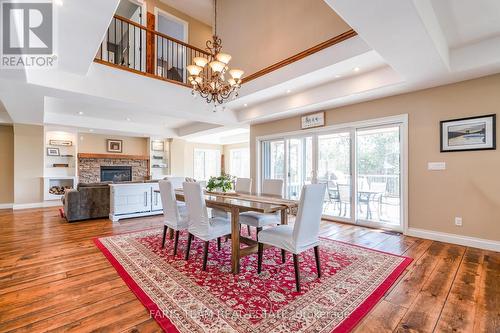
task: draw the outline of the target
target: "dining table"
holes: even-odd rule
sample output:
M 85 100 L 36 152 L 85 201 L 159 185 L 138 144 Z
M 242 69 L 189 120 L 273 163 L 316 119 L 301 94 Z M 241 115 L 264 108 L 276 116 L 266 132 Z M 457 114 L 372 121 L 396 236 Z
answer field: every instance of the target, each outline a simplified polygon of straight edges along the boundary
M 281 218 L 280 220 L 281 224 L 288 224 L 288 217 L 289 211 L 296 209 L 298 205 L 297 201 L 284 198 L 280 196 L 265 194 L 254 192 L 250 193 L 232 192 L 225 193 L 219 192 L 212 192 L 204 191 L 204 197 L 207 208 L 214 208 L 225 211 L 230 213 L 231 233 L 231 270 L 233 274 L 238 274 L 240 270 L 240 259 L 246 256 L 257 253 L 258 249 L 258 243 L 256 240 L 240 235 L 241 229 L 239 219 L 240 213 L 251 211 L 267 214 L 279 213 Z M 184 193 L 182 189 L 176 189 L 175 193 L 177 201 L 185 201 Z M 157 190 L 155 192 L 159 193 L 161 191 Z M 242 243 L 245 246 L 241 247 Z

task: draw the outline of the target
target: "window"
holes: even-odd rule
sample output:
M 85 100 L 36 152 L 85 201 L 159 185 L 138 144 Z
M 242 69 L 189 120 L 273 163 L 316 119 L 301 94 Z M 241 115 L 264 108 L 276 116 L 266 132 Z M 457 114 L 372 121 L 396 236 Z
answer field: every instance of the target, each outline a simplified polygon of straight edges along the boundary
M 196 180 L 207 180 L 211 177 L 215 176 L 219 176 L 221 172 L 221 154 L 219 150 L 207 149 L 194 149 L 194 167 L 193 169 L 194 173 L 193 175 Z
M 230 159 L 229 172 L 232 176 L 244 178 L 249 178 L 250 175 L 249 168 L 250 163 L 249 158 L 249 148 L 241 148 L 237 149 L 230 149 Z

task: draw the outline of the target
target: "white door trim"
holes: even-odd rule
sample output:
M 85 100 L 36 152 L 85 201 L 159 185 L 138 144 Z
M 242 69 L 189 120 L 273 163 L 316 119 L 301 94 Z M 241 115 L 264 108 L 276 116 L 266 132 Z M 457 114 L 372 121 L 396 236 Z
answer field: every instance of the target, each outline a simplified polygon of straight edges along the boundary
M 186 21 L 168 12 L 157 7 L 155 7 L 154 10 L 154 14 L 156 19 L 155 22 L 155 30 L 159 32 L 158 27 L 158 18 L 160 15 L 165 17 L 173 21 L 175 21 L 183 25 L 184 29 L 184 37 L 181 41 L 188 43 L 189 39 L 189 23 Z

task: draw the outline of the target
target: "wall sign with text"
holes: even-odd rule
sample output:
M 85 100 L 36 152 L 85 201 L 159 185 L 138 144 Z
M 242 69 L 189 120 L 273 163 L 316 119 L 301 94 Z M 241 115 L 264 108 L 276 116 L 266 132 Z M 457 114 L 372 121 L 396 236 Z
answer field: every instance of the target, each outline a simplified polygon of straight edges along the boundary
M 316 127 L 320 127 L 325 125 L 325 113 L 323 112 L 319 112 L 317 113 L 306 115 L 301 117 L 301 128 L 304 129 L 312 128 Z

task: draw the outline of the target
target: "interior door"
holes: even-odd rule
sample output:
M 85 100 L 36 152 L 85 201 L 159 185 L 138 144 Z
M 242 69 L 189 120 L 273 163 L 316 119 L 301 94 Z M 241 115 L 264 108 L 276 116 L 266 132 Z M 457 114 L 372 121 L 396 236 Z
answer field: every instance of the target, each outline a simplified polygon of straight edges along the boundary
M 184 46 L 180 44 L 164 38 L 162 38 L 156 42 L 158 42 L 157 51 L 158 52 L 157 59 L 158 73 L 163 76 L 173 80 L 183 82 L 184 80 L 186 64 L 186 51 Z M 157 15 L 156 27 L 157 31 L 175 39 L 187 43 L 188 41 L 188 23 L 168 13 L 158 10 Z

